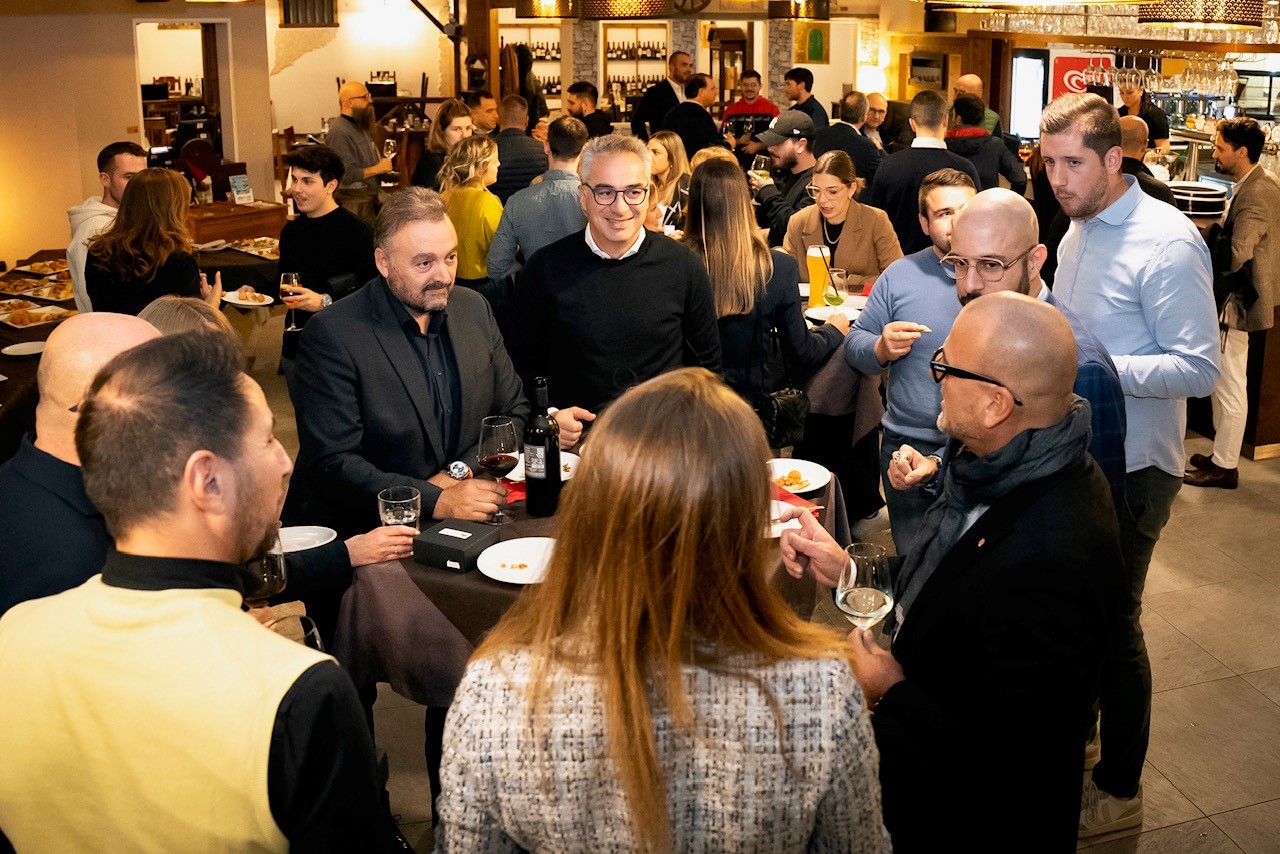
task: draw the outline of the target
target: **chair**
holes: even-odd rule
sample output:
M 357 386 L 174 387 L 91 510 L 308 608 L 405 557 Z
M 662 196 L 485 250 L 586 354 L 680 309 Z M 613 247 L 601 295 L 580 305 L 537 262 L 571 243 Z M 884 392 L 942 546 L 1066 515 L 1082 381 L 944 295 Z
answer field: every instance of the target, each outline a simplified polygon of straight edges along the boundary
M 294 126 L 289 126 L 281 131 L 273 133 L 273 160 L 280 185 L 282 198 L 287 201 L 291 195 L 289 187 L 289 169 L 283 158 L 292 150 L 296 143 L 296 136 Z

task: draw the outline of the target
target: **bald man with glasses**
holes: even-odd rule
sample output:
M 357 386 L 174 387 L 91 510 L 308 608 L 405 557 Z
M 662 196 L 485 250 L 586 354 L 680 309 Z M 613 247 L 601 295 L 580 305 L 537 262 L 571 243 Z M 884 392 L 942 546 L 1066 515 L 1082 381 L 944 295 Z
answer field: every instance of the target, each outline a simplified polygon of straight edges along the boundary
M 392 159 L 380 157 L 373 139 L 376 119 L 371 96 L 365 84 L 353 81 L 342 84 L 339 90 L 340 115 L 330 123 L 326 136 L 326 144 L 336 152 L 342 160 L 345 168 L 342 181 L 334 195 L 335 200 L 343 207 L 363 220 L 372 227 L 376 218 L 378 207 L 379 176 L 393 170 Z

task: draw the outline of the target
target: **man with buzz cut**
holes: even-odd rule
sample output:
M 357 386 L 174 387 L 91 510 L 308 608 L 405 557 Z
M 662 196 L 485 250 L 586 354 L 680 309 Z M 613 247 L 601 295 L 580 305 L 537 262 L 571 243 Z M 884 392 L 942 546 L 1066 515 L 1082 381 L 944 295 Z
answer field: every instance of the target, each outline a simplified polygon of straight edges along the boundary
M 98 177 L 103 189 L 101 197 L 93 196 L 67 211 L 71 229 L 71 241 L 66 251 L 76 307 L 79 312 L 87 312 L 92 310 L 85 283 L 85 265 L 87 258 L 87 244 L 90 239 L 110 226 L 116 215 L 125 187 L 133 176 L 147 167 L 147 151 L 135 142 L 124 141 L 113 143 L 103 148 L 97 156 Z
M 676 51 L 668 58 L 668 73 L 666 79 L 657 82 L 646 91 L 641 101 L 633 111 L 632 134 L 645 142 L 654 133 L 664 129 L 664 119 L 671 109 L 686 100 L 685 87 L 694 73 L 694 59 L 686 52 Z

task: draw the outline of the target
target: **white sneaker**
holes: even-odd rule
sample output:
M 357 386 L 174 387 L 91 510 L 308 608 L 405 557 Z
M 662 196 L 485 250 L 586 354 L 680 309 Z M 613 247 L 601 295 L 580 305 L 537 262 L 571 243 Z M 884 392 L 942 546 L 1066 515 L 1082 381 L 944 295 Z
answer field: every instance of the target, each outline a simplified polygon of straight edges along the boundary
M 1143 801 L 1141 785 L 1133 798 L 1119 798 L 1099 789 L 1092 779 L 1085 781 L 1082 793 L 1078 834 L 1078 838 L 1086 838 L 1140 826 L 1143 820 Z
M 1093 738 L 1086 743 L 1084 758 L 1084 770 L 1089 771 L 1099 762 L 1101 753 L 1100 750 L 1100 732 L 1096 729 Z

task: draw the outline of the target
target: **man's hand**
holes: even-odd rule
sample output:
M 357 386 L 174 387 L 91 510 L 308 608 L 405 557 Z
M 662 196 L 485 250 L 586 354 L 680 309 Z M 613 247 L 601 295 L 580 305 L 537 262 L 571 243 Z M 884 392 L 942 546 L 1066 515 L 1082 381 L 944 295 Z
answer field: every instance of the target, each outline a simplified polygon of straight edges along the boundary
M 471 521 L 486 521 L 502 506 L 506 504 L 507 490 L 501 483 L 473 478 L 459 482 L 454 486 L 443 491 L 437 500 L 432 516 L 437 519 L 457 519 Z
M 764 177 L 753 171 L 746 172 L 753 193 L 758 193 L 763 187 L 773 185 L 775 181 L 770 177 Z
M 854 661 L 855 677 L 862 689 L 868 707 L 873 708 L 890 688 L 906 679 L 903 670 L 892 653 L 880 648 L 869 630 L 856 629 L 847 637 L 855 654 Z
M 540 142 L 546 142 L 548 137 L 549 123 L 545 117 L 538 121 L 530 133 L 531 138 Z
M 888 476 L 892 487 L 896 490 L 904 491 L 929 481 L 937 474 L 938 468 L 936 458 L 923 455 L 912 446 L 904 444 L 894 453 L 888 467 Z
M 392 172 L 394 167 L 391 158 L 384 157 L 378 161 L 378 163 L 364 169 L 364 177 L 367 178 Z
M 909 353 L 914 342 L 924 333 L 933 331 L 928 327 L 917 323 L 901 321 L 895 321 L 888 324 L 883 328 L 881 336 L 876 341 L 874 349 L 876 357 L 881 363 L 891 362 L 903 357 Z
M 345 541 L 351 565 L 355 567 L 411 557 L 413 539 L 418 533 L 417 529 L 406 526 L 395 525 L 376 528 L 367 533 L 351 537 Z
M 835 313 L 828 318 L 824 325 L 828 325 L 836 327 L 844 335 L 848 335 L 851 326 L 848 316 L 842 313 Z
M 808 509 L 792 506 L 782 513 L 782 521 L 798 519 L 801 525 L 800 530 L 784 530 L 780 539 L 780 549 L 784 566 L 789 574 L 796 578 L 802 578 L 806 570 L 810 570 L 817 581 L 828 588 L 834 588 L 838 583 L 841 573 L 849 565 L 850 557 L 820 524 Z
M 323 307 L 323 294 L 299 285 L 288 286 L 287 294 L 285 288 L 281 287 L 281 298 L 287 307 L 312 312 L 320 311 Z
M 553 416 L 559 426 L 559 444 L 561 450 L 567 450 L 573 447 L 580 441 L 583 430 L 583 422 L 595 421 L 596 415 L 582 407 L 574 406 L 558 410 Z
M 221 281 L 220 270 L 215 275 L 214 285 L 210 287 L 206 273 L 200 273 L 200 288 L 201 298 L 216 309 L 220 307 L 220 302 L 223 296 L 223 290 Z

